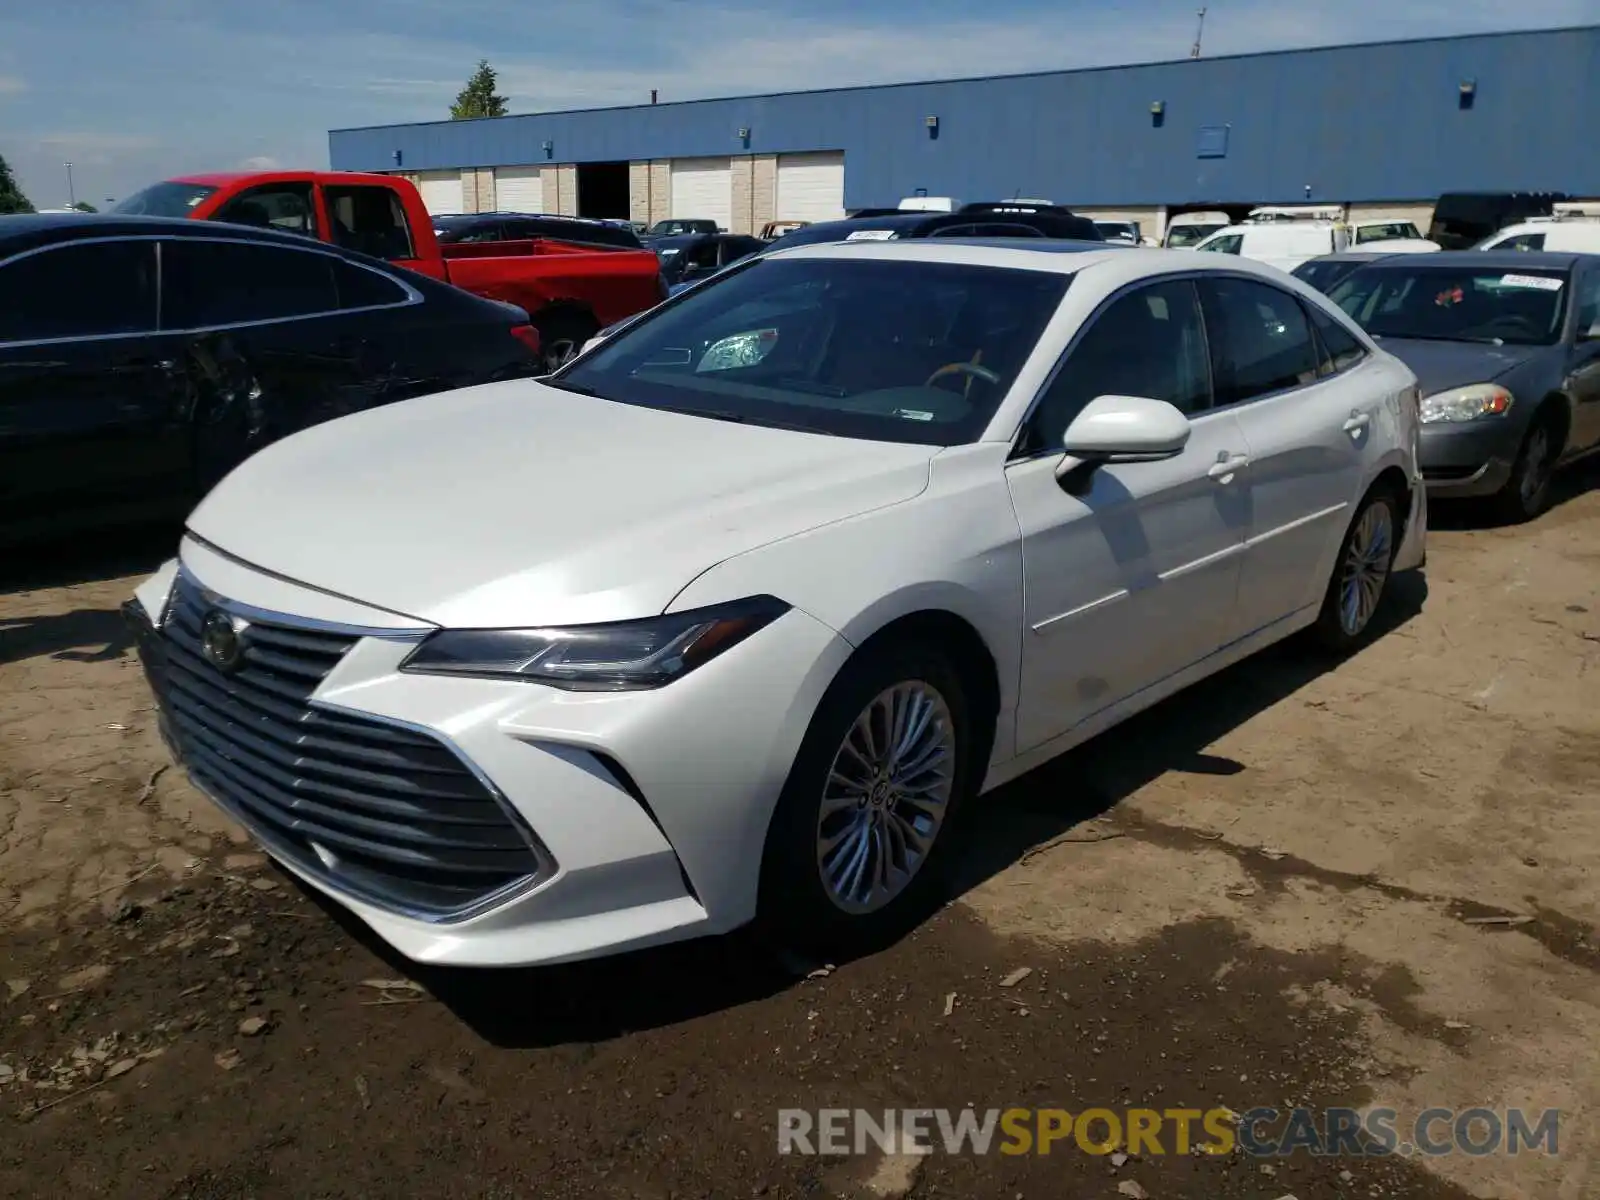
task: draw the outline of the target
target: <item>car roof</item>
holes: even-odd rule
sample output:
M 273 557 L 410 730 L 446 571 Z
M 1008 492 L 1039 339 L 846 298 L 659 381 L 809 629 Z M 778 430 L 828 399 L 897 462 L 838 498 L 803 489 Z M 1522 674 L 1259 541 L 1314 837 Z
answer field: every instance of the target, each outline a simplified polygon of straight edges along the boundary
M 1306 261 L 1311 262 L 1344 262 L 1361 263 L 1398 257 L 1417 257 L 1390 254 L 1378 251 L 1342 251 L 1318 256 Z M 1434 254 L 1428 254 L 1429 258 L 1438 257 Z
M 1067 275 L 1105 263 L 1119 264 L 1132 273 L 1160 274 L 1193 271 L 1198 267 L 1225 268 L 1282 280 L 1283 273 L 1248 259 L 1229 258 L 1226 264 L 1197 263 L 1194 257 L 1167 250 L 1109 243 L 1060 239 L 934 238 L 924 239 L 815 243 L 770 251 L 762 257 L 776 259 L 831 259 L 862 258 L 1001 267 Z
M 186 218 L 80 213 L 75 215 L 59 214 L 32 214 L 0 216 L 0 257 L 34 246 L 76 240 L 127 236 L 202 237 L 255 241 L 303 248 L 310 247 L 334 254 L 356 258 L 365 257 L 303 235 L 258 227 Z

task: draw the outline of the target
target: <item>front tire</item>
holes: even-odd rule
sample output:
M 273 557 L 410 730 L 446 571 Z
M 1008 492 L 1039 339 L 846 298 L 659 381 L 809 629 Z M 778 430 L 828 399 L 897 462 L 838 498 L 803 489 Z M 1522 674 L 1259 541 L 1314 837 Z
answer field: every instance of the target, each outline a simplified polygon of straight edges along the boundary
M 760 917 L 787 943 L 820 955 L 843 958 L 882 946 L 908 931 L 942 899 L 954 843 L 953 820 L 978 781 L 970 702 L 957 670 L 940 654 L 904 642 L 868 650 L 847 664 L 822 701 L 803 740 L 769 826 L 762 865 Z
M 1370 493 L 1359 508 L 1342 542 L 1314 631 L 1324 648 L 1338 654 L 1349 654 L 1371 639 L 1374 620 L 1387 595 L 1393 562 L 1399 543 L 1399 504 L 1396 495 L 1384 489 Z
M 1507 483 L 1493 498 L 1492 503 L 1499 518 L 1508 523 L 1519 524 L 1535 519 L 1548 508 L 1555 462 L 1560 452 L 1559 433 L 1555 422 L 1547 414 L 1538 414 L 1525 436 Z
M 540 336 L 540 350 L 546 374 L 553 373 L 581 352 L 584 345 L 598 330 L 598 324 L 581 314 L 563 311 L 549 314 L 532 321 Z

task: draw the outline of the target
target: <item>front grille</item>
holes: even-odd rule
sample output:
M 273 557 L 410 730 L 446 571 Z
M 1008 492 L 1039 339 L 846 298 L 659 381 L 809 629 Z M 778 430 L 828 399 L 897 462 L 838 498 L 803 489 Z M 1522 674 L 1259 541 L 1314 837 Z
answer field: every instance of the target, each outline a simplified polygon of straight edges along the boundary
M 495 894 L 538 875 L 545 860 L 492 792 L 450 748 L 428 734 L 313 706 L 308 697 L 359 638 L 296 624 L 292 619 L 234 621 L 242 652 L 235 670 L 221 671 L 204 655 L 202 623 L 216 605 L 191 579 L 180 574 L 159 640 L 165 663 L 153 673 L 175 748 L 196 782 L 276 852 L 342 891 L 406 913 L 437 919 L 465 913 Z

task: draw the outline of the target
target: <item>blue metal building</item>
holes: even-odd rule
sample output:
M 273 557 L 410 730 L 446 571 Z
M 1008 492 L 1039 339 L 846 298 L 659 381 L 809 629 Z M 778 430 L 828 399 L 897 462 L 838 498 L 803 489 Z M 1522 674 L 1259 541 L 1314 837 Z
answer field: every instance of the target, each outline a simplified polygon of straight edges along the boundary
M 653 219 L 696 204 L 740 228 L 787 217 L 812 219 L 838 208 L 890 204 L 916 190 L 968 199 L 1034 195 L 1088 210 L 1167 210 L 1213 203 L 1426 203 L 1447 190 L 1549 190 L 1600 198 L 1600 26 L 1302 50 L 1026 75 L 866 87 L 332 131 L 329 152 L 334 168 L 408 173 L 424 184 L 432 207 L 473 210 L 525 206 L 533 198 L 546 210 Z M 787 189 L 781 176 L 786 157 L 793 168 Z

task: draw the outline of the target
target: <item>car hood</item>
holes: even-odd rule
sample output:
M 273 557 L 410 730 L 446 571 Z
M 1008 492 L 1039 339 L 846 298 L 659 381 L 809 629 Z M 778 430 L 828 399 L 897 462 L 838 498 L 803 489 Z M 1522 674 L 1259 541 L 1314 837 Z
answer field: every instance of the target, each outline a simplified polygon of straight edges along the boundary
M 1474 343 L 1386 338 L 1378 339 L 1382 348 L 1402 360 L 1417 376 L 1424 397 L 1451 388 L 1497 380 L 1509 372 L 1550 352 L 1552 347 L 1530 346 L 1497 346 Z
M 684 586 L 716 563 L 759 546 L 914 497 L 926 487 L 935 447 L 855 440 L 699 418 L 585 397 L 530 381 L 515 381 L 452 392 L 375 409 L 313 427 L 260 451 L 229 475 L 198 507 L 188 522 L 191 533 L 244 563 L 306 585 L 435 624 L 458 627 L 554 625 L 634 618 L 661 612 Z

